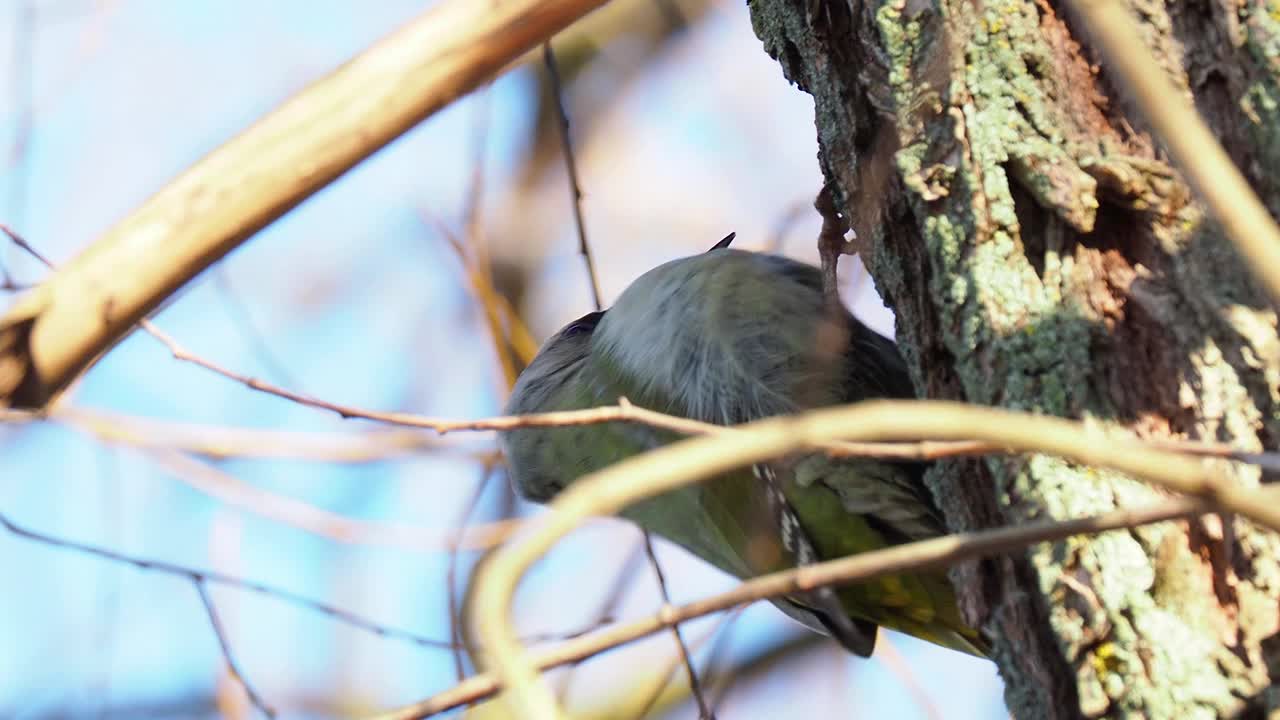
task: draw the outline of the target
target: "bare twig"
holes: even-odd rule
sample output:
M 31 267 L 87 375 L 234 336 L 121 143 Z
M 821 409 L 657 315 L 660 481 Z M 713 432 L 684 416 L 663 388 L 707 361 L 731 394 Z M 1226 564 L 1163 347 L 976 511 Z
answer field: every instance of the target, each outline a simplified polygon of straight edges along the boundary
M 1099 432 L 1090 432 L 1081 424 L 1060 419 L 946 402 L 910 401 L 872 401 L 851 406 L 815 411 L 798 416 L 757 421 L 737 428 L 732 437 L 693 438 L 636 456 L 579 479 L 556 498 L 550 513 L 534 520 L 524 538 L 496 553 L 478 575 L 474 615 L 494 669 L 504 679 L 523 715 L 543 719 L 559 717 L 553 696 L 540 681 L 510 629 L 510 607 L 516 584 L 531 564 L 587 516 L 616 513 L 629 504 L 735 468 L 787 454 L 816 443 L 835 439 L 886 440 L 926 437 L 936 439 L 972 438 L 1005 444 L 1013 450 L 1054 454 L 1076 462 L 1125 472 L 1172 490 L 1198 496 L 1216 509 L 1235 512 L 1272 529 L 1280 529 L 1280 503 L 1266 502 L 1203 462 L 1127 440 L 1106 438 Z
M 891 574 L 947 566 L 974 558 L 1016 550 L 1040 542 L 1054 541 L 1073 536 L 1185 518 L 1212 511 L 1207 503 L 1189 498 L 1173 498 L 1140 509 L 1120 510 L 1096 516 L 1059 522 L 1040 522 L 1022 526 L 953 535 L 901 545 L 757 577 L 727 592 L 676 607 L 667 607 L 654 616 L 609 628 L 538 653 L 531 661 L 539 671 L 578 661 L 661 631 L 677 623 L 764 599 L 810 590 L 822 584 L 842 584 L 865 581 Z M 503 685 L 496 672 L 475 676 L 449 690 L 415 704 L 371 717 L 367 720 L 411 720 L 427 717 L 465 703 L 495 695 Z M 520 717 L 535 717 L 525 709 Z
M 334 413 L 345 419 L 359 418 L 392 425 L 433 430 L 442 435 L 460 431 L 505 430 L 528 427 L 553 427 L 621 421 L 637 422 L 683 434 L 695 435 L 734 432 L 732 428 L 664 414 L 634 406 L 625 398 L 620 398 L 617 405 L 580 410 L 469 420 L 437 418 L 409 413 L 376 411 L 334 403 L 277 386 L 262 380 L 235 372 L 191 352 L 150 322 L 143 320 L 141 326 L 164 345 L 175 359 L 197 365 L 252 389 L 309 407 Z M 1009 451 L 1002 443 L 971 440 L 888 442 L 818 442 L 812 446 L 834 457 L 871 457 L 908 461 L 926 461 L 947 457 L 987 455 Z M 1280 454 L 1235 448 L 1228 444 L 1166 439 L 1147 440 L 1150 445 L 1182 454 L 1223 458 L 1254 464 L 1273 471 L 1280 471 Z M 23 422 L 45 418 L 43 411 L 15 410 L 0 407 L 0 422 Z M 0 224 L 0 231 L 8 235 L 15 244 L 50 267 L 49 261 L 11 229 Z
M 599 310 L 603 307 L 601 293 L 594 261 L 586 235 L 581 206 L 582 194 L 571 139 L 569 118 L 563 101 L 560 75 L 550 40 L 543 44 L 543 55 L 544 63 L 549 79 L 551 91 L 558 117 L 562 148 L 572 196 L 572 206 L 579 245 L 579 251 L 583 258 L 587 271 L 595 309 Z
M 483 83 L 510 63 L 607 0 L 510 0 L 500 3 L 449 0 L 436 5 L 288 101 L 186 171 L 0 317 L 0 332 L 7 332 L 9 342 L 0 344 L 4 361 L 15 365 L 16 382 L 6 382 L 0 406 L 42 407 L 183 284 L 259 230 L 426 117 Z
M 714 720 L 714 715 L 705 698 L 686 643 L 681 632 L 680 626 L 677 622 L 670 627 L 682 662 L 689 680 L 691 692 L 697 703 L 700 720 Z M 664 574 L 654 550 L 651 533 L 647 530 L 643 530 L 643 544 L 645 552 L 654 571 L 664 608 L 671 606 L 670 595 Z
M 473 252 L 469 252 L 465 243 L 439 218 L 424 208 L 421 213 L 449 243 L 459 260 L 466 278 L 466 287 L 481 309 L 503 380 L 501 391 L 504 395 L 513 386 L 517 376 L 517 370 L 507 349 L 508 341 L 504 333 L 504 327 L 512 327 L 511 323 L 504 323 L 505 318 L 500 294 L 493 285 L 490 265 L 484 248 L 487 244 L 477 235 L 472 237 Z M 479 221 L 475 220 L 470 227 L 470 232 L 480 233 Z
M 52 269 L 54 267 L 51 261 L 38 251 L 19 234 L 7 225 L 0 224 L 0 232 L 4 233 L 12 243 L 48 268 Z
M 180 577 L 195 582 L 217 584 L 249 591 L 277 599 L 288 604 L 330 617 L 339 622 L 372 634 L 406 642 L 425 648 L 438 649 L 451 649 L 451 643 L 433 639 L 378 623 L 355 613 L 279 588 L 229 575 L 126 554 L 93 545 L 65 539 L 28 529 L 12 521 L 5 514 L 0 514 L 0 526 L 12 535 L 44 545 L 96 557 L 110 562 L 133 566 L 140 570 Z
M 572 200 L 574 221 L 579 243 L 579 250 L 585 265 L 592 293 L 594 307 L 598 312 L 603 307 L 598 275 L 586 233 L 582 210 L 582 194 L 571 137 L 569 117 L 564 103 L 561 80 L 552 44 L 549 39 L 543 46 L 543 57 L 550 84 L 550 91 L 558 116 L 558 126 Z M 672 634 L 689 677 L 691 690 L 697 701 L 702 720 L 714 720 L 703 696 L 695 667 L 689 655 L 689 651 L 679 627 L 673 625 Z M 642 530 L 645 551 L 656 578 L 664 604 L 670 604 L 670 595 L 665 576 L 658 559 L 653 551 L 651 535 L 648 530 Z
M 1068 4 L 1079 12 L 1089 33 L 1107 61 L 1107 68 L 1131 94 L 1148 122 L 1190 184 L 1211 209 L 1214 217 L 1247 260 L 1246 265 L 1265 284 L 1274 300 L 1280 300 L 1280 231 L 1264 206 L 1193 106 L 1173 85 L 1164 70 L 1140 40 L 1142 35 L 1132 17 L 1129 5 L 1115 0 L 1074 0 Z
M 330 617 L 335 621 L 376 636 L 403 642 L 427 649 L 450 650 L 455 646 L 449 641 L 434 639 L 379 623 L 356 613 L 273 586 L 214 571 L 207 571 L 164 561 L 135 556 L 94 545 L 66 539 L 29 529 L 12 521 L 8 516 L 0 512 L 0 528 L 19 538 L 58 549 L 84 554 L 114 563 L 131 566 L 139 570 L 183 578 L 193 582 L 220 585 L 256 593 L 311 612 Z M 591 623 L 569 632 L 532 634 L 524 637 L 525 642 L 535 644 L 576 639 L 599 627 L 599 623 Z
M 274 718 L 276 714 L 275 710 L 266 703 L 246 677 L 234 659 L 227 637 L 204 581 L 192 578 L 192 582 L 200 597 L 219 645 L 230 674 L 242 687 L 252 705 L 269 718 Z

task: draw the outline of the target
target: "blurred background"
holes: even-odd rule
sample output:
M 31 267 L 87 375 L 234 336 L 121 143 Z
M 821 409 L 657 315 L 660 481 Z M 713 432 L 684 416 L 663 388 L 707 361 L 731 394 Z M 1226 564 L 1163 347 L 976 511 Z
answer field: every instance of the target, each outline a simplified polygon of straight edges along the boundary
M 74 386 L 51 422 L 0 425 L 0 513 L 30 530 L 135 556 L 246 578 L 357 613 L 382 627 L 448 643 L 473 566 L 504 518 L 541 512 L 512 498 L 488 434 L 404 433 L 286 402 L 175 359 L 154 338 L 135 332 Z M 339 403 L 461 419 L 498 415 L 520 353 L 555 330 L 592 308 L 545 71 L 538 55 L 424 123 L 277 222 L 188 286 L 154 320 L 192 351 L 227 368 Z M 56 263 L 69 259 L 175 175 L 269 109 L 431 5 L 421 0 L 0 0 L 0 219 Z M 817 170 L 811 101 L 788 83 L 754 37 L 743 2 L 710 0 L 617 0 L 555 40 L 584 196 L 585 225 L 606 303 L 644 270 L 669 259 L 703 251 L 732 230 L 738 246 L 815 259 Z M 200 595 L 190 580 L 0 532 L 0 718 L 257 718 L 228 669 Z M 720 719 L 797 717 L 1005 718 L 995 665 L 887 633 L 871 661 L 854 658 L 762 603 L 743 611 L 690 623 L 684 628 L 702 684 Z M 266 702 L 290 718 L 356 718 L 440 692 L 473 670 L 460 654 L 359 628 L 280 597 L 212 584 L 208 593 L 240 671 Z M 516 609 L 522 633 L 552 640 L 607 622 L 652 614 L 662 601 L 634 527 L 600 519 L 563 542 L 523 585 Z M 549 674 L 557 690 L 579 717 L 697 717 L 670 633 Z M 660 540 L 657 550 L 674 603 L 730 588 L 734 581 Z M 891 336 L 893 323 L 856 260 L 844 263 L 846 299 L 867 322 Z M 13 246 L 0 250 L 6 304 L 45 270 Z

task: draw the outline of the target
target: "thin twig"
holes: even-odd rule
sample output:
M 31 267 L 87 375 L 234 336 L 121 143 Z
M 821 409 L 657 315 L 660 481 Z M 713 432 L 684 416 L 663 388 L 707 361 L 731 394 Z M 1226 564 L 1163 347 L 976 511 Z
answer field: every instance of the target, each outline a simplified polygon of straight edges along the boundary
M 207 571 L 164 561 L 136 556 L 90 544 L 58 537 L 27 528 L 12 521 L 7 515 L 0 513 L 0 527 L 12 535 L 32 542 L 62 550 L 84 554 L 114 563 L 131 566 L 139 570 L 183 578 L 191 581 L 225 586 L 256 593 L 311 612 L 330 617 L 335 621 L 379 637 L 405 642 L 419 647 L 436 650 L 451 650 L 454 646 L 452 642 L 425 637 L 416 633 L 382 624 L 356 613 L 273 586 L 214 571 Z M 561 633 L 542 633 L 525 636 L 525 643 L 538 644 L 576 639 L 597 628 L 598 624 L 592 623 L 575 630 Z
M 744 466 L 792 453 L 815 443 L 836 439 L 895 440 L 910 438 L 957 439 L 965 437 L 1005 444 L 1014 450 L 1055 455 L 1085 465 L 1097 466 L 1127 473 L 1173 491 L 1198 496 L 1220 511 L 1233 512 L 1280 531 L 1280 506 L 1233 482 L 1224 471 L 1198 460 L 1087 429 L 1083 424 L 1060 419 L 951 402 L 923 401 L 870 401 L 846 407 L 818 410 L 793 417 L 762 420 L 737 427 L 732 437 L 706 437 L 689 439 L 627 459 L 576 480 L 550 504 L 553 511 L 532 521 L 522 541 L 510 543 L 492 557 L 477 577 L 474 618 L 497 672 L 508 684 L 514 701 L 525 716 L 546 720 L 560 716 L 553 696 L 540 680 L 512 633 L 510 611 L 515 588 L 527 569 L 557 541 L 590 515 L 615 514 L 627 505 Z
M 269 718 L 274 718 L 276 714 L 275 710 L 267 704 L 249 681 L 234 659 L 226 634 L 205 584 L 202 580 L 193 578 L 192 582 L 199 595 L 208 616 L 230 674 L 242 687 L 252 705 Z
M 600 289 L 594 260 L 587 239 L 581 206 L 582 194 L 571 139 L 569 118 L 563 101 L 560 75 L 550 39 L 543 46 L 543 59 L 549 78 L 551 94 L 556 108 L 562 148 L 572 196 L 572 205 L 579 244 L 579 251 L 585 263 L 592 293 L 594 308 L 598 310 L 602 309 L 602 295 Z
M 345 419 L 359 418 L 389 425 L 433 430 L 442 435 L 452 432 L 502 430 L 531 427 L 557 427 L 621 421 L 637 422 L 687 435 L 733 432 L 732 428 L 665 414 L 635 406 L 625 398 L 619 398 L 618 404 L 582 410 L 468 420 L 445 419 L 408 413 L 376 411 L 330 402 L 287 389 L 225 368 L 188 350 L 149 321 L 144 320 L 141 327 L 166 347 L 175 360 L 191 363 L 255 390 L 309 407 L 334 413 Z M 812 446 L 834 457 L 870 457 L 907 461 L 928 461 L 946 457 L 977 456 L 1008 452 L 1009 448 L 997 442 L 957 440 L 953 441 L 880 442 L 824 442 Z M 1253 464 L 1272 471 L 1280 471 L 1280 454 L 1235 448 L 1227 444 L 1190 440 L 1152 439 L 1145 441 L 1159 448 L 1187 455 L 1217 457 Z M 19 422 L 44 419 L 44 411 L 0 409 L 0 422 Z M 50 267 L 49 261 L 17 234 L 1 224 L 0 229 L 18 246 Z
M 582 210 L 582 194 L 571 137 L 569 117 L 564 102 L 560 75 L 551 40 L 543 44 L 543 59 L 549 77 L 550 91 L 557 112 L 561 143 L 571 193 L 574 221 L 579 243 L 579 251 L 583 258 L 589 279 L 595 310 L 600 311 L 603 306 L 597 271 L 586 233 Z M 678 627 L 672 627 L 672 633 L 690 680 L 690 686 L 699 706 L 700 716 L 703 720 L 714 720 L 703 696 L 697 674 L 681 631 Z M 645 551 L 656 577 L 664 604 L 670 604 L 670 595 L 664 573 L 653 550 L 651 536 L 648 530 L 643 530 Z
M 54 268 L 53 263 L 37 250 L 18 233 L 5 224 L 0 223 L 0 232 L 3 232 L 13 244 L 50 269 Z
M 892 673 L 898 677 L 927 720 L 943 720 L 943 716 L 936 704 L 928 694 L 911 667 L 897 648 L 893 641 L 882 632 L 877 644 L 876 651 L 877 657 Z
M 283 589 L 221 573 L 196 569 L 163 561 L 139 557 L 93 545 L 65 539 L 28 529 L 15 523 L 4 514 L 0 514 L 0 526 L 12 535 L 47 546 L 93 556 L 110 562 L 133 566 L 138 569 L 184 578 L 189 580 L 217 584 L 253 592 L 277 599 L 291 605 L 330 617 L 337 621 L 377 636 L 394 639 L 431 649 L 451 649 L 451 644 L 447 641 L 431 639 L 411 632 L 386 626 L 357 614 Z
M 588 658 L 661 631 L 677 623 L 769 598 L 812 590 L 818 586 L 861 582 L 891 574 L 949 566 L 970 559 L 1018 550 L 1036 543 L 1055 541 L 1069 537 L 1192 517 L 1213 510 L 1206 502 L 1188 498 L 1175 498 L 1137 509 L 1119 510 L 1095 516 L 1058 522 L 1040 522 L 1014 527 L 952 535 L 882 549 L 774 573 L 749 580 L 728 591 L 687 604 L 665 608 L 656 615 L 606 629 L 541 652 L 532 658 L 533 665 L 540 671 Z M 484 673 L 423 701 L 371 717 L 367 720 L 418 720 L 493 695 L 503 686 L 496 673 Z M 526 710 L 521 717 L 534 717 Z
M 665 692 L 677 670 L 684 662 L 682 656 L 677 656 L 675 662 L 671 663 L 661 675 L 661 681 L 657 683 L 645 702 L 634 716 L 636 720 L 642 720 L 649 715 L 663 698 Z M 734 622 L 745 608 L 741 605 L 728 611 L 717 618 L 715 625 L 706 633 L 693 642 L 692 646 L 695 650 L 699 649 L 715 637 L 715 642 L 712 648 L 713 653 L 718 645 L 723 629 Z M 713 702 L 708 701 L 707 704 L 714 716 L 715 706 Z M 708 670 L 709 666 L 702 671 L 702 677 L 709 677 Z
M 715 717 L 704 696 L 698 676 L 678 622 L 670 627 L 677 646 L 680 658 L 685 668 L 690 684 L 690 689 L 698 706 L 699 716 L 702 720 L 714 720 Z M 654 550 L 651 533 L 647 530 L 643 530 L 643 543 L 645 552 L 654 571 L 664 608 L 671 606 L 670 595 L 664 574 Z

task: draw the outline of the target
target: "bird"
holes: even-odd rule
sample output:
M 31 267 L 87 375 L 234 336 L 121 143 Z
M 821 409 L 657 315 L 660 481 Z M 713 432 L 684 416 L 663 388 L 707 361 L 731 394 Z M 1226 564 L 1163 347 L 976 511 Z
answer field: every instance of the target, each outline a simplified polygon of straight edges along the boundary
M 915 398 L 908 370 L 894 343 L 863 324 L 825 288 L 821 269 L 783 256 L 730 248 L 732 234 L 704 253 L 667 262 L 641 275 L 622 292 L 612 306 L 571 321 L 547 341 L 517 379 L 505 411 L 513 416 L 615 405 L 621 397 L 640 407 L 703 422 L 729 425 L 876 398 Z M 734 471 L 636 503 L 619 513 L 725 572 L 744 578 L 946 534 L 943 518 L 922 478 L 928 464 L 807 452 Z M 984 658 L 991 652 L 988 638 L 964 621 L 946 570 L 913 571 L 776 598 L 773 603 L 789 617 L 832 638 L 857 656 L 871 656 L 881 626 L 955 650 Z M 576 479 L 626 458 L 681 439 L 678 433 L 638 423 L 514 427 L 499 434 L 513 486 L 527 500 L 546 504 Z

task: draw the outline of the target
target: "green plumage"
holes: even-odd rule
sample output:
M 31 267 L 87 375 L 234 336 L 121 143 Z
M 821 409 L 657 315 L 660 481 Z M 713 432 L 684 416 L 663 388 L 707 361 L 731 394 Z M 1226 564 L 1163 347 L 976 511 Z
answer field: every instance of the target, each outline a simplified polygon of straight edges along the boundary
M 605 314 L 593 313 L 565 328 L 548 342 L 518 382 L 507 411 L 517 414 L 587 408 L 616 403 L 620 396 L 656 411 L 728 425 L 874 397 L 912 397 L 911 384 L 895 347 L 824 298 L 818 269 L 775 256 L 717 248 L 709 253 L 668 263 L 641 276 Z M 739 578 L 789 568 L 807 560 L 828 559 L 944 534 L 943 524 L 922 481 L 923 466 L 816 454 L 782 459 L 726 475 L 634 505 L 622 514 Z M 853 652 L 869 654 L 876 625 L 892 628 L 956 650 L 982 656 L 987 643 L 961 620 L 951 585 L 943 571 L 897 575 L 775 602 L 783 611 L 811 627 L 834 634 Z M 545 502 L 574 479 L 629 456 L 678 439 L 676 434 L 637 424 L 615 423 L 574 427 L 528 428 L 504 433 L 504 443 L 516 488 L 529 499 Z M 769 487 L 780 489 L 785 501 L 770 495 Z

